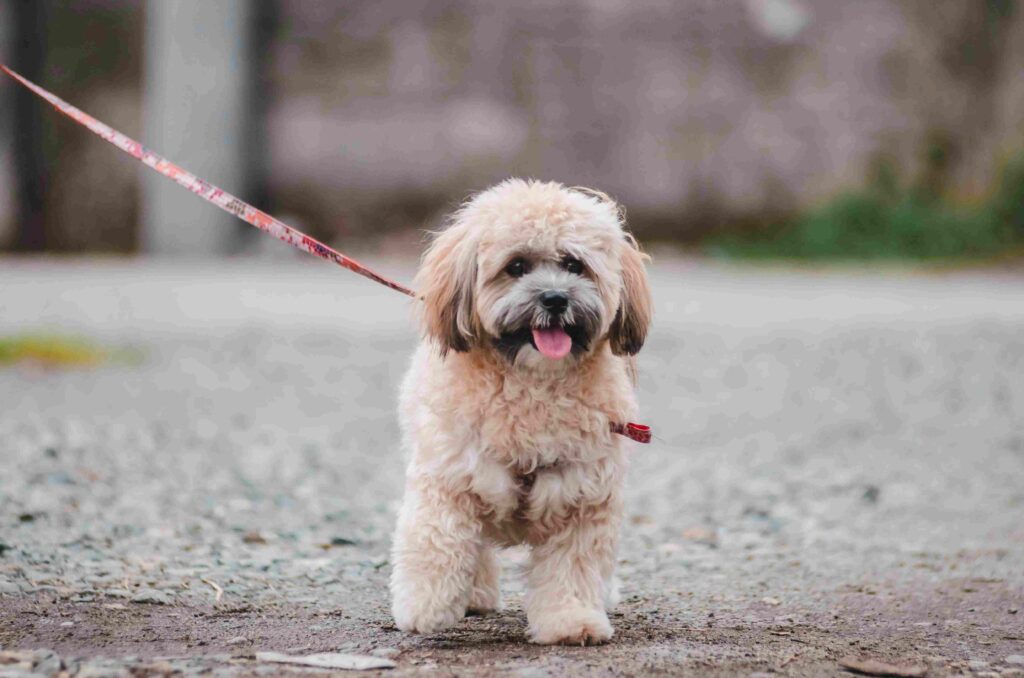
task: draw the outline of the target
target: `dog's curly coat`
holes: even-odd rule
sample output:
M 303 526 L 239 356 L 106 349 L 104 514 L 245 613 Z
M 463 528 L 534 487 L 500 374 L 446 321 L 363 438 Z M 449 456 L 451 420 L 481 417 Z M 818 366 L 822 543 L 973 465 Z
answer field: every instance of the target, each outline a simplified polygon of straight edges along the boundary
M 424 340 L 417 350 L 401 390 L 400 416 L 411 457 L 393 548 L 392 610 L 399 629 L 428 633 L 452 626 L 468 612 L 493 611 L 501 606 L 494 547 L 526 543 L 531 547 L 526 605 L 530 639 L 537 643 L 601 643 L 613 635 L 605 609 L 617 598 L 613 577 L 629 441 L 610 432 L 610 424 L 629 421 L 635 415 L 632 356 L 642 347 L 653 310 L 642 255 L 624 226 L 618 205 L 599 192 L 534 181 L 509 180 L 468 200 L 426 252 L 416 283 L 423 296 Z

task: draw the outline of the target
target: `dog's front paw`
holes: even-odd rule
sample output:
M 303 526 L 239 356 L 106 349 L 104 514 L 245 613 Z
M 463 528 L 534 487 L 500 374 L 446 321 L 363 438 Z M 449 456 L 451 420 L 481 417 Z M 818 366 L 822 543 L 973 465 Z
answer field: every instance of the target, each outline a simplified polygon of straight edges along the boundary
M 432 633 L 452 627 L 465 616 L 466 606 L 452 603 L 444 604 L 429 600 L 426 596 L 409 596 L 401 598 L 396 597 L 392 607 L 392 613 L 397 627 L 403 631 L 417 633 Z
M 550 610 L 537 614 L 530 621 L 530 641 L 537 644 L 551 645 L 555 644 L 568 645 L 596 645 L 604 643 L 612 637 L 613 630 L 604 611 L 582 607 L 570 607 L 557 610 Z

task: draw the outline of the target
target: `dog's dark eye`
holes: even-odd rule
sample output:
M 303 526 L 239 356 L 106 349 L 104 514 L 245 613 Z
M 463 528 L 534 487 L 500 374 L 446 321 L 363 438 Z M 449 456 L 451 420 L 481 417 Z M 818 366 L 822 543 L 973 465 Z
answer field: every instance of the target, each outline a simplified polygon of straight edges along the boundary
M 527 271 L 527 265 L 525 260 L 521 258 L 515 258 L 506 265 L 505 272 L 510 276 L 514 278 L 522 277 Z
M 567 272 L 578 275 L 583 273 L 584 267 L 582 262 L 574 257 L 565 257 L 562 263 L 563 267 Z

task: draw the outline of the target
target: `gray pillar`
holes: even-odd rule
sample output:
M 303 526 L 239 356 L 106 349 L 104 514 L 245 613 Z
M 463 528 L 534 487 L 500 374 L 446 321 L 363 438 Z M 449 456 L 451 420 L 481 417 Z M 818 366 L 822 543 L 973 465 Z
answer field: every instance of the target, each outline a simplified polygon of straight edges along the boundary
M 150 0 L 146 5 L 143 132 L 142 141 L 146 146 L 204 179 L 240 197 L 245 197 L 246 169 L 246 133 L 253 128 L 246 118 L 251 73 L 248 34 L 252 9 L 249 0 Z M 239 229 L 237 220 L 148 169 L 142 170 L 142 250 L 159 254 L 212 256 L 237 250 Z

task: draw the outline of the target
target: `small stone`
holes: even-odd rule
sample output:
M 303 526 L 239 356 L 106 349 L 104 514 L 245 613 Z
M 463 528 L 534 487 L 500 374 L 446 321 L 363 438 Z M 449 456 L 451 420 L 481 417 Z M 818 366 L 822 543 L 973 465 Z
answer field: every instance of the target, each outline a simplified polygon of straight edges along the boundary
M 362 670 L 393 668 L 397 665 L 389 659 L 375 657 L 338 653 L 321 653 L 303 656 L 294 656 L 271 652 L 256 652 L 256 660 L 260 662 L 291 664 L 331 669 Z
M 981 660 L 969 660 L 967 666 L 973 671 L 978 671 L 986 669 L 989 665 L 989 662 Z
M 260 545 L 268 543 L 266 539 L 259 531 L 250 531 L 243 536 L 242 541 L 247 544 L 256 544 Z
M 100 661 L 93 661 L 87 663 L 81 664 L 75 674 L 75 678 L 119 678 L 129 675 L 126 669 L 115 668 Z
M 394 659 L 402 652 L 398 648 L 390 647 L 375 648 L 369 653 L 373 656 L 380 657 L 387 659 Z
M 898 676 L 904 678 L 923 678 L 927 673 L 927 669 L 923 666 L 894 664 L 881 660 L 868 658 L 864 659 L 851 656 L 839 660 L 839 665 L 843 668 L 856 673 L 875 676 Z
M 166 593 L 153 588 L 143 588 L 130 598 L 132 603 L 149 604 L 166 605 L 171 603 L 171 597 Z
M 33 672 L 38 674 L 47 675 L 56 675 L 61 669 L 63 664 L 59 655 L 51 650 L 42 649 L 33 652 Z
M 1020 665 L 1024 665 L 1024 655 L 1013 654 L 1006 657 L 1004 661 L 1008 664 Z
M 22 669 L 29 670 L 33 667 L 34 658 L 33 653 L 29 652 L 15 651 L 0 651 L 0 666 L 10 667 L 12 669 Z
M 75 485 L 76 481 L 71 475 L 64 471 L 58 471 L 47 474 L 46 479 L 48 484 L 53 485 Z
M 718 543 L 718 538 L 715 531 L 701 527 L 695 526 L 687 529 L 683 531 L 682 536 L 685 540 L 713 547 L 717 547 Z
M 156 676 L 170 676 L 177 673 L 172 665 L 166 661 L 154 661 L 156 662 L 142 664 L 132 668 L 132 675 Z
M 772 606 L 777 606 L 781 604 L 781 602 L 779 599 L 772 597 L 766 597 L 762 598 L 761 602 L 767 605 Z
M 230 646 L 241 645 L 250 642 L 246 637 L 242 636 L 236 636 L 226 641 L 226 644 Z

